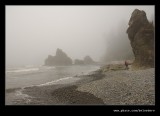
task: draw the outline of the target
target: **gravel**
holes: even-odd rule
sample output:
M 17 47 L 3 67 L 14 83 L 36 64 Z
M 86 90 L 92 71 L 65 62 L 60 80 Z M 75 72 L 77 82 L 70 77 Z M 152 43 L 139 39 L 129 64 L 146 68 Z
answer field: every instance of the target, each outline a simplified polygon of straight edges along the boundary
M 27 105 L 72 105 L 70 104 L 77 105 L 87 105 L 85 104 L 92 105 L 97 105 L 95 104 L 104 105 L 155 105 L 155 73 L 154 68 L 149 68 L 151 69 L 139 70 L 135 71 L 131 70 L 108 71 L 106 72 L 96 71 L 89 75 L 84 75 L 78 76 L 78 78 L 82 78 L 78 81 L 73 83 L 67 84 L 62 84 L 45 86 L 37 87 L 39 86 L 25 88 L 23 92 L 22 93 L 27 95 L 32 96 L 32 98 L 28 98 L 17 101 L 16 102 L 15 104 L 20 105 L 24 104 Z
M 88 92 L 99 98 L 101 98 L 106 105 L 154 105 L 155 103 L 155 83 L 154 72 L 154 68 L 150 68 L 152 69 L 140 70 L 134 71 L 128 70 L 118 71 L 106 72 L 104 78 L 99 80 L 93 81 L 89 83 L 80 85 L 77 89 L 78 91 L 87 92 Z

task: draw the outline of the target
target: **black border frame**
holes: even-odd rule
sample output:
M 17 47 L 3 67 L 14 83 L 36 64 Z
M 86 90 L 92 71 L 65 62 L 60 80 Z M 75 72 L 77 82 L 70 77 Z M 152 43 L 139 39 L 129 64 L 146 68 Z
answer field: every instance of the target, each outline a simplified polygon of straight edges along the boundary
M 149 106 L 143 105 L 119 105 L 121 106 L 115 105 L 105 105 L 107 106 L 99 105 L 93 105 L 95 106 L 89 105 L 84 105 L 86 106 L 80 105 L 82 106 L 74 105 L 65 105 L 67 106 L 62 105 L 56 106 L 58 105 L 48 106 L 43 106 L 39 105 L 29 106 L 30 105 L 25 106 L 21 105 L 17 106 L 11 105 L 13 106 L 6 106 L 5 103 L 5 5 L 155 5 L 155 44 L 156 50 L 155 48 L 155 53 L 159 51 L 156 49 L 160 49 L 160 46 L 158 46 L 158 29 L 157 24 L 158 26 L 158 21 L 160 20 L 157 12 L 158 12 L 158 4 L 157 6 L 154 0 L 150 1 L 146 0 L 143 4 L 139 1 L 136 3 L 132 1 L 120 1 L 119 0 L 119 4 L 112 3 L 107 3 L 103 1 L 103 2 L 98 1 L 90 2 L 86 2 L 64 1 L 66 2 L 58 1 L 51 1 L 53 2 L 47 1 L 37 1 L 21 0 L 11 1 L 7 0 L 5 1 L 1 1 L 0 4 L 0 9 L 2 17 L 2 21 L 1 22 L 3 26 L 0 26 L 2 34 L 0 35 L 2 36 L 0 40 L 2 41 L 0 46 L 2 51 L 1 53 L 3 54 L 0 58 L 1 58 L 0 62 L 1 66 L 1 69 L 0 69 L 2 76 L 1 74 L 0 81 L 0 106 L 1 106 L 0 110 L 2 109 L 5 111 L 9 110 L 16 111 L 16 109 L 19 110 L 23 110 L 28 111 L 28 109 L 34 111 L 36 107 L 38 110 L 44 112 L 42 111 L 51 110 L 54 114 L 54 111 L 62 111 L 58 113 L 63 113 L 64 109 L 67 112 L 71 113 L 74 111 L 80 111 L 76 113 L 80 115 L 83 111 L 92 112 L 92 113 L 97 112 L 99 113 L 99 116 L 102 112 L 100 111 L 109 112 L 115 112 L 112 110 L 126 110 L 141 109 L 148 110 L 146 109 L 155 110 L 155 112 L 158 112 L 159 102 L 158 96 L 159 96 L 160 91 L 158 91 L 159 77 L 160 77 L 158 73 L 159 71 L 158 67 L 159 63 L 158 58 L 160 56 L 156 55 L 155 62 L 155 77 L 156 75 L 155 82 L 155 87 L 156 91 L 155 95 L 156 97 L 156 101 L 155 106 L 147 105 Z M 118 1 L 116 2 L 117 3 L 118 3 Z M 42 109 L 44 110 L 39 110 Z

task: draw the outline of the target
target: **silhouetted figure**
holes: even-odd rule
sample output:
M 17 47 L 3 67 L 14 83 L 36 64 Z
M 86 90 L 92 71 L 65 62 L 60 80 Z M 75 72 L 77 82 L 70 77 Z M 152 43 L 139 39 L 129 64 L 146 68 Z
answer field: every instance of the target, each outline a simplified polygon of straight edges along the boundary
M 129 62 L 125 61 L 125 65 L 127 70 L 130 69 L 128 67 L 128 63 Z

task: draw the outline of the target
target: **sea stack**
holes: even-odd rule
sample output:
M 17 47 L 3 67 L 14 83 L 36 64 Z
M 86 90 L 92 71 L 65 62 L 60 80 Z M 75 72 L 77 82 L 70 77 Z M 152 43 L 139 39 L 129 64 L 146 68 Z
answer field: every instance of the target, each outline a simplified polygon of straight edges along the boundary
M 84 59 L 84 64 L 94 64 L 95 63 L 91 57 L 89 56 L 85 56 Z
M 128 24 L 129 26 L 127 30 L 127 32 L 130 42 L 135 58 L 135 59 L 132 66 L 138 68 L 142 68 L 140 67 L 146 68 L 150 68 L 154 67 L 154 56 L 155 58 L 154 49 L 154 28 L 153 23 L 149 22 L 147 18 L 146 13 L 142 10 L 135 9 L 131 15 L 131 17 Z
M 60 49 L 58 48 L 56 51 L 56 55 L 55 56 L 49 55 L 47 59 L 45 61 L 45 65 L 48 66 L 61 66 L 72 65 L 72 59 L 71 58 L 67 56 L 67 54 Z
M 74 64 L 77 65 L 89 65 L 96 64 L 96 62 L 89 56 L 85 56 L 83 60 L 77 59 L 76 58 Z

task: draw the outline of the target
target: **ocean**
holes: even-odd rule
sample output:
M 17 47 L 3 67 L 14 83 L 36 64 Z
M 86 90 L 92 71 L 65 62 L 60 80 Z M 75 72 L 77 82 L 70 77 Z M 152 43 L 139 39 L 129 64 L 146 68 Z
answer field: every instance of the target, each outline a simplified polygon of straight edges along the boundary
M 12 104 L 13 99 L 17 99 L 21 96 L 22 98 L 22 94 L 21 91 L 15 91 L 17 88 L 17 90 L 20 89 L 21 90 L 26 87 L 39 86 L 46 86 L 54 84 L 63 84 L 78 80 L 75 76 L 87 74 L 100 68 L 100 66 L 98 65 L 74 65 L 70 66 L 55 66 L 51 67 L 47 66 L 30 66 L 16 67 L 6 68 L 5 79 L 5 84 L 6 92 L 5 96 L 6 100 L 6 104 Z M 24 98 L 27 95 L 23 95 Z

